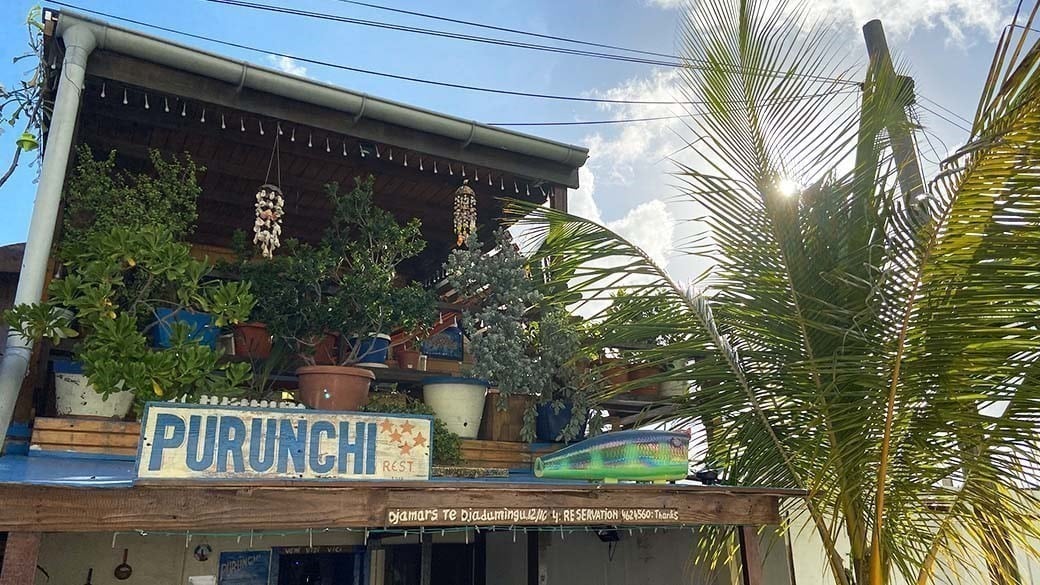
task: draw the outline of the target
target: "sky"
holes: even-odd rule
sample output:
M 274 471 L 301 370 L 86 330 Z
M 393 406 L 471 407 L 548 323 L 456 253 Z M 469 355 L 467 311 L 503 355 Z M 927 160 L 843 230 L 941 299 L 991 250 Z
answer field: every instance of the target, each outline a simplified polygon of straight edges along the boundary
M 341 23 L 265 13 L 198 0 L 156 1 L 69 0 L 81 7 L 284 53 L 401 75 L 528 92 L 643 100 L 676 99 L 676 71 L 645 65 L 467 43 L 454 39 L 432 38 Z M 571 211 L 610 226 L 646 250 L 680 280 L 692 278 L 709 264 L 677 253 L 676 244 L 696 231 L 695 212 L 680 200 L 670 155 L 683 144 L 682 124 L 678 120 L 603 126 L 558 126 L 522 128 L 526 132 L 590 148 L 590 160 L 580 173 L 581 188 L 570 193 Z M 858 26 L 875 17 L 883 20 L 894 57 L 914 76 L 918 93 L 970 120 L 1002 26 L 1009 22 L 1015 4 L 1010 0 L 807 0 L 810 9 L 833 20 L 836 34 L 847 36 L 850 53 L 865 65 L 866 56 Z M 548 34 L 672 54 L 678 50 L 676 35 L 686 0 L 468 0 L 432 2 L 401 0 L 371 0 L 379 4 Z M 426 86 L 316 66 L 182 38 L 163 32 L 147 31 L 192 45 L 360 91 L 485 123 L 555 122 L 659 116 L 681 112 L 673 106 L 608 106 L 495 95 Z M 0 245 L 24 241 L 33 203 L 38 166 L 23 164 L 0 192 Z M 25 51 L 25 15 L 34 2 L 3 0 L 0 4 L 0 84 L 11 86 L 29 67 L 10 58 Z M 506 35 L 360 7 L 337 0 L 282 0 L 281 4 L 305 10 L 483 35 Z M 936 154 L 923 142 L 925 165 L 964 143 L 967 132 L 925 111 L 921 118 L 933 139 Z M 0 171 L 6 170 L 20 129 L 4 126 L 0 141 Z M 927 102 L 932 109 L 957 122 L 954 117 Z M 278 5 L 279 0 L 257 0 Z

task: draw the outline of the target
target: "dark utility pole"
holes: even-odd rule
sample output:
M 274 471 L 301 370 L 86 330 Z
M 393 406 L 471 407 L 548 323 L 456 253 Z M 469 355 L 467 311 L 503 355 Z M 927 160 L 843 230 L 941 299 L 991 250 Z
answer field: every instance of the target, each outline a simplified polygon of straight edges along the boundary
M 885 116 L 885 128 L 888 134 L 897 167 L 897 178 L 902 192 L 907 201 L 914 201 L 925 194 L 923 177 L 918 160 L 912 133 L 912 127 L 906 115 L 906 108 L 914 101 L 914 91 L 913 80 L 909 77 L 896 75 L 881 20 L 872 20 L 863 26 L 863 33 L 870 61 L 870 70 L 874 73 L 868 76 L 868 83 L 873 82 L 875 86 L 872 93 L 878 98 L 898 101 L 900 115 Z M 880 111 L 896 113 L 897 107 L 886 108 L 882 105 Z

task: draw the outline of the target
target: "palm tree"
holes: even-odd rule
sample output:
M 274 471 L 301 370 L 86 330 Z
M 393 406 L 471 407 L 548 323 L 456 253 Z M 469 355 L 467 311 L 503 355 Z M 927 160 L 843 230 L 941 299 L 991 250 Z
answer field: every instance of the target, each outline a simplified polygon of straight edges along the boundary
M 1005 29 L 967 144 L 942 163 L 925 188 L 903 188 L 891 141 L 909 129 L 904 116 L 910 97 L 906 83 L 875 59 L 862 86 L 851 85 L 843 38 L 825 23 L 817 25 L 804 5 L 762 0 L 703 0 L 689 10 L 682 27 L 684 101 L 704 103 L 688 122 L 699 138 L 688 145 L 697 163 L 676 168 L 686 198 L 706 210 L 707 242 L 685 251 L 714 258 L 715 271 L 697 286 L 680 286 L 641 250 L 604 226 L 559 211 L 517 205 L 521 223 L 545 240 L 538 253 L 553 290 L 567 291 L 559 300 L 582 305 L 596 329 L 586 342 L 590 351 L 623 346 L 639 360 L 663 364 L 699 356 L 659 377 L 696 383 L 669 417 L 700 422 L 706 442 L 706 458 L 723 469 L 728 484 L 803 488 L 809 496 L 795 504 L 823 544 L 835 583 L 882 585 L 896 578 L 924 585 L 940 574 L 971 572 L 981 558 L 993 583 L 1019 583 L 1013 549 L 1036 555 L 1028 540 L 1038 536 L 1035 484 L 1040 396 L 1040 104 L 1040 43 L 1029 43 L 1022 26 Z M 624 312 L 604 309 L 619 289 L 627 292 Z M 701 552 L 718 561 L 719 541 L 706 538 Z M 667 340 L 633 348 L 632 339 Z

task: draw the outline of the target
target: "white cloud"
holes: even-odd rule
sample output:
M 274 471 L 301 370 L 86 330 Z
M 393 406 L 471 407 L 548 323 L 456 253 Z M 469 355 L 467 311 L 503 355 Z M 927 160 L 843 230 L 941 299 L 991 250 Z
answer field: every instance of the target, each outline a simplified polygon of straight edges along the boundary
M 672 251 L 674 235 L 675 219 L 664 202 L 659 199 L 655 199 L 639 205 L 628 212 L 622 219 L 612 222 L 608 222 L 607 226 L 641 248 L 662 266 L 667 264 Z
M 289 57 L 281 56 L 268 55 L 267 60 L 276 68 L 286 73 L 302 77 L 307 77 L 307 68 Z
M 888 33 L 898 37 L 910 36 L 918 27 L 929 29 L 941 26 L 946 29 L 952 42 L 963 43 L 967 34 L 973 31 L 980 32 L 991 38 L 998 36 L 1002 24 L 1008 20 L 1013 3 L 1009 0 L 807 0 L 808 6 L 819 16 L 833 19 L 839 23 L 857 27 L 872 19 L 882 19 Z M 689 0 L 646 0 L 648 4 L 665 9 L 680 9 L 690 4 Z M 798 2 L 793 2 L 792 7 L 798 6 Z

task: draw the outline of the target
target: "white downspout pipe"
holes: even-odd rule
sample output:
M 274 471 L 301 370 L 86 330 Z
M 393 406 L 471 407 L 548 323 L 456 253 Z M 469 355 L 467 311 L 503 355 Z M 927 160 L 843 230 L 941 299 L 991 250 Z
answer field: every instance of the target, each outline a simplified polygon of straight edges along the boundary
M 86 71 L 87 61 L 97 42 L 94 34 L 88 26 L 76 24 L 63 31 L 62 35 L 65 45 L 65 54 L 46 142 L 46 147 L 14 301 L 15 305 L 38 302 L 42 299 L 43 291 L 65 176 L 70 156 L 74 132 L 77 120 Z M 2 449 L 13 414 L 14 408 L 31 359 L 32 342 L 12 331 L 8 336 L 7 345 L 0 366 L 0 449 Z

